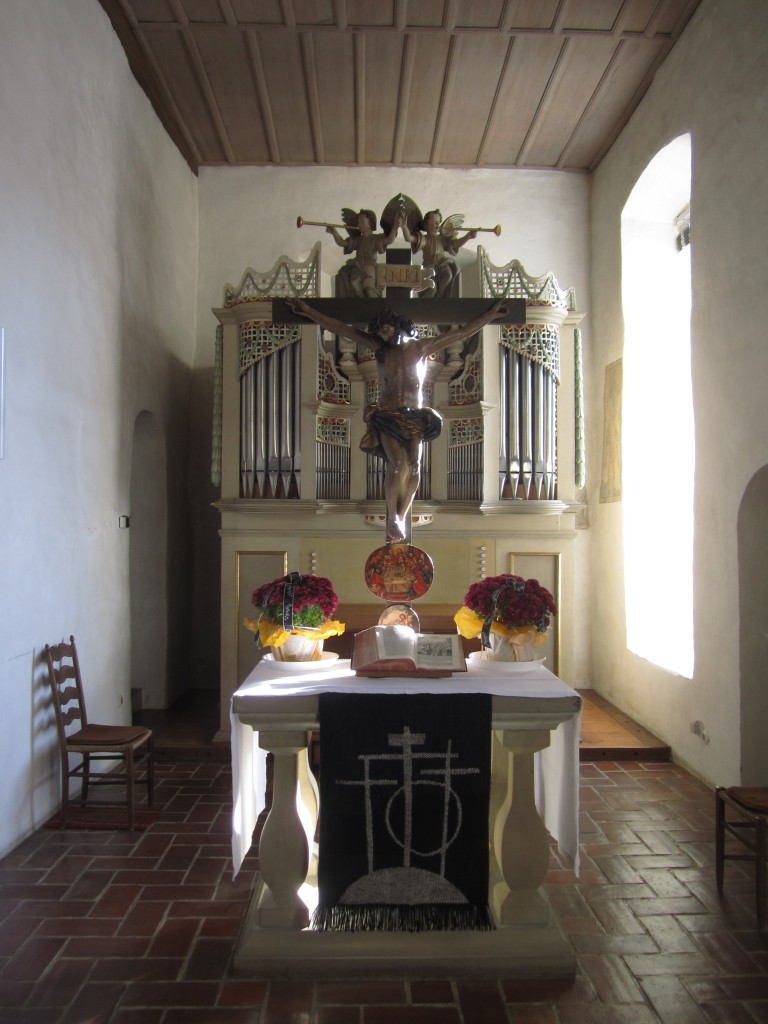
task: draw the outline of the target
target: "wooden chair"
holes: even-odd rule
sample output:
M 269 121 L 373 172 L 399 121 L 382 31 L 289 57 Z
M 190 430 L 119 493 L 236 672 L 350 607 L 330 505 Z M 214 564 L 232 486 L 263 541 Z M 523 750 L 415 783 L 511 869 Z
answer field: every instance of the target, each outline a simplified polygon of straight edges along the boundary
M 152 807 L 154 782 L 154 757 L 152 731 L 144 727 L 96 724 L 88 722 L 78 658 L 74 637 L 70 635 L 70 641 L 45 648 L 57 725 L 62 769 L 62 789 L 61 828 L 65 827 L 67 807 L 79 803 L 82 808 L 86 805 L 90 787 L 102 785 L 116 786 L 124 782 L 127 790 L 125 801 L 98 801 L 98 806 L 126 806 L 129 830 L 133 831 L 135 826 L 135 784 L 138 768 L 146 762 L 148 805 Z M 91 770 L 93 761 L 120 761 L 118 769 L 108 772 Z M 70 798 L 70 779 L 81 779 L 81 791 L 79 797 Z M 74 767 L 70 767 L 70 754 L 82 757 Z
M 765 927 L 766 907 L 766 823 L 768 819 L 768 787 L 717 787 L 715 792 L 716 804 L 716 840 L 715 847 L 717 892 L 723 893 L 724 861 L 729 860 L 753 861 L 755 867 L 756 913 L 758 930 L 762 931 Z M 734 837 L 751 852 L 747 853 L 726 853 L 726 834 Z

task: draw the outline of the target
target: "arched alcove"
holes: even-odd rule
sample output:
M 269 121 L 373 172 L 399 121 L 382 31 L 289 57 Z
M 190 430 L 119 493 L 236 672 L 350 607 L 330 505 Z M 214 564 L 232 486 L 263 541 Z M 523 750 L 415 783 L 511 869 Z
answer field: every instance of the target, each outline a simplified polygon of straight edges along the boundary
M 167 706 L 168 617 L 167 578 L 167 525 L 168 521 L 166 447 L 164 435 L 156 417 L 148 411 L 142 411 L 134 423 L 130 492 L 130 542 L 131 688 L 140 692 L 139 706 L 147 708 L 163 708 Z
M 768 605 L 768 546 L 765 540 L 765 524 L 768 519 L 768 466 L 763 466 L 753 477 L 745 490 L 739 510 L 737 531 L 738 541 L 740 639 L 741 780 L 744 785 L 764 785 L 768 774 L 768 748 L 765 737 L 765 723 L 768 719 L 768 686 L 766 682 L 766 666 L 768 662 L 768 630 L 766 626 L 766 609 Z

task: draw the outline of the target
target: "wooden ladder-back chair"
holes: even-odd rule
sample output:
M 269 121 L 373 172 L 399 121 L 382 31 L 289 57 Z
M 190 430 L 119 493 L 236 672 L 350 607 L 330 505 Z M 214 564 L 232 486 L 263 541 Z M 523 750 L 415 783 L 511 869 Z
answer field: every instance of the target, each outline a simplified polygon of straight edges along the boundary
M 757 929 L 763 932 L 766 916 L 766 826 L 768 822 L 768 787 L 716 787 L 716 819 L 715 850 L 717 891 L 722 894 L 725 860 L 753 861 L 755 868 L 755 890 Z M 726 852 L 726 835 L 732 836 L 748 849 L 749 853 Z
M 126 806 L 129 830 L 133 831 L 135 826 L 135 784 L 138 768 L 146 763 L 148 804 L 152 807 L 154 782 L 154 757 L 152 731 L 144 727 L 96 724 L 88 722 L 79 663 L 74 637 L 70 636 L 70 642 L 45 647 L 59 740 L 62 770 L 62 790 L 61 827 L 65 827 L 67 807 L 76 804 L 86 806 L 90 786 L 126 784 L 127 793 L 124 801 L 98 801 L 99 806 Z M 93 761 L 120 761 L 117 771 L 93 771 Z M 73 778 L 81 781 L 80 796 L 70 798 L 70 782 Z M 81 760 L 74 767 L 70 767 L 70 755 L 80 756 Z

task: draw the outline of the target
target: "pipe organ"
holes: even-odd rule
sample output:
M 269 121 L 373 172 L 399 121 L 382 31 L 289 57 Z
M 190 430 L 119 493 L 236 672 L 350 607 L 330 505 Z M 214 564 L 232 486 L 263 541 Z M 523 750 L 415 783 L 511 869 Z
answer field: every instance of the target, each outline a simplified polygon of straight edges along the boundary
M 225 286 L 223 305 L 213 311 L 218 320 L 213 443 L 213 479 L 221 485 L 221 641 L 222 735 L 229 730 L 229 697 L 260 656 L 240 623 L 251 612 L 250 595 L 261 583 L 291 570 L 330 576 L 342 600 L 341 617 L 377 620 L 380 609 L 362 579 L 368 553 L 383 543 L 385 462 L 358 449 L 365 430 L 362 412 L 378 395 L 377 365 L 370 349 L 324 333 L 312 324 L 272 324 L 271 299 L 298 296 L 310 302 L 319 295 L 321 245 L 317 243 L 303 262 L 281 257 L 268 272 L 246 271 L 238 287 Z M 515 561 L 554 591 L 560 608 L 547 665 L 569 682 L 576 527 L 585 468 L 575 440 L 583 422 L 581 391 L 574 379 L 574 337 L 580 366 L 580 319 L 572 293 L 561 288 L 552 274 L 531 278 L 518 261 L 495 267 L 481 245 L 477 251 L 481 299 L 525 298 L 527 323 L 491 326 L 428 360 L 425 401 L 444 416 L 442 435 L 424 447 L 421 485 L 414 504 L 415 544 L 427 550 L 435 561 L 435 583 L 428 597 L 448 624 L 469 584 L 480 577 L 513 571 Z

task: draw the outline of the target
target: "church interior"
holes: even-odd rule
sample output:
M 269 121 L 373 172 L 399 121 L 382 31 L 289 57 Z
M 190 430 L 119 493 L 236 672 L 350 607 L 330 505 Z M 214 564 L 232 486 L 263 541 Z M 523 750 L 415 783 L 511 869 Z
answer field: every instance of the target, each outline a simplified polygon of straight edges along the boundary
M 764 786 L 768 767 L 764 738 L 768 482 L 767 351 L 760 295 L 767 286 L 768 10 L 762 0 L 432 0 L 428 3 L 300 0 L 6 0 L 0 9 L 0 121 L 7 138 L 1 165 L 0 404 L 2 755 L 0 855 L 9 860 L 35 838 L 59 805 L 59 755 L 43 648 L 76 636 L 93 721 L 168 720 L 179 707 L 212 707 L 207 752 L 229 750 L 231 697 L 259 660 L 252 634 L 242 627 L 256 587 L 287 572 L 331 577 L 350 634 L 377 621 L 381 602 L 367 590 L 362 568 L 385 537 L 381 466 L 358 448 L 375 386 L 375 360 L 306 320 L 281 325 L 272 314 L 274 298 L 332 299 L 347 255 L 335 241 L 345 210 L 371 210 L 385 232 L 393 202 L 459 216 L 459 234 L 475 230 L 456 254 L 455 301 L 525 298 L 527 323 L 487 325 L 434 358 L 427 376 L 429 401 L 443 416 L 442 434 L 430 444 L 413 507 L 413 539 L 435 562 L 434 586 L 417 604 L 427 628 L 448 629 L 470 583 L 505 572 L 542 579 L 559 607 L 544 650 L 552 673 L 670 751 L 667 770 L 698 816 L 716 786 Z M 645 985 L 638 1020 L 765 1020 L 765 991 L 732 1019 L 709 1007 L 688 1018 Z M 259 465 L 245 430 L 288 422 L 281 448 Z M 265 1024 L 293 1020 L 376 1023 L 386 1016 L 350 1008 L 336 1015 L 247 1017 Z M 529 404 L 506 386 L 520 359 L 533 369 Z M 619 774 L 583 763 L 593 796 Z M 2 976 L 11 933 L 0 917 L 0 1006 L 10 991 Z M 528 1002 L 518 1020 L 570 1021 L 565 1003 L 536 1017 Z M 473 1021 L 466 992 L 460 1008 L 422 1020 Z M 520 433 L 532 440 L 528 471 L 514 468 Z M 418 264 L 401 228 L 387 248 Z M 220 766 L 202 765 L 221 794 Z M 181 777 L 159 767 L 168 793 Z M 171 1020 L 125 1014 L 104 1021 Z

